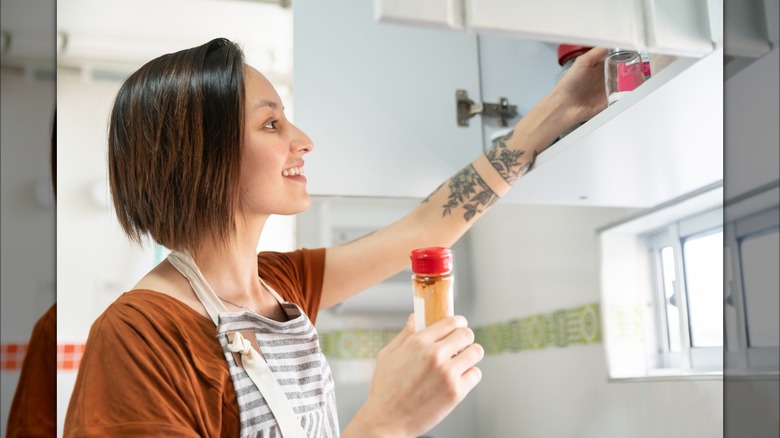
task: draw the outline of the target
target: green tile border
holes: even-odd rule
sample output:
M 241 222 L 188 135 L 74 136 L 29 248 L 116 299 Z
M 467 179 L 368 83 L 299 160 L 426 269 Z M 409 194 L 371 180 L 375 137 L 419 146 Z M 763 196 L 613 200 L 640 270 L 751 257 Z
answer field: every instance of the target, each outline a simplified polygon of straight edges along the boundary
M 323 352 L 326 356 L 343 359 L 375 358 L 380 349 L 396 336 L 399 331 L 398 329 L 347 329 L 319 333 L 320 344 Z
M 574 345 L 598 344 L 602 342 L 601 329 L 600 306 L 597 302 L 579 306 L 507 321 L 474 328 L 476 341 L 482 345 L 487 355 L 530 350 L 540 350 L 548 348 L 563 348 Z M 372 358 L 398 333 L 398 329 L 346 329 L 319 333 L 321 348 L 326 356 L 339 359 L 359 359 Z

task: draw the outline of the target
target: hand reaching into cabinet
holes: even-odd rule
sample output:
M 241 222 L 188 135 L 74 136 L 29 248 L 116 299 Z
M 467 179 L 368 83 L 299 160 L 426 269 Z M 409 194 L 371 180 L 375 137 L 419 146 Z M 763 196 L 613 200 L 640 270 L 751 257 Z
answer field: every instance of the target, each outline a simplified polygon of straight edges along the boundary
M 559 105 L 568 109 L 566 116 L 570 121 L 569 127 L 588 120 L 607 107 L 607 99 L 605 91 L 604 70 L 604 60 L 607 54 L 607 49 L 598 47 L 590 50 L 577 58 L 572 66 L 561 79 L 551 94 L 551 98 L 559 100 Z
M 410 213 L 394 223 L 363 238 L 349 243 L 328 248 L 326 269 L 320 307 L 327 308 L 399 272 L 408 265 L 410 250 L 425 247 L 449 247 L 455 242 L 532 168 L 538 155 L 551 146 L 559 135 L 569 128 L 594 116 L 607 107 L 603 64 L 607 51 L 603 48 L 594 48 L 579 57 L 553 90 L 543 98 L 520 119 L 510 132 L 437 188 Z

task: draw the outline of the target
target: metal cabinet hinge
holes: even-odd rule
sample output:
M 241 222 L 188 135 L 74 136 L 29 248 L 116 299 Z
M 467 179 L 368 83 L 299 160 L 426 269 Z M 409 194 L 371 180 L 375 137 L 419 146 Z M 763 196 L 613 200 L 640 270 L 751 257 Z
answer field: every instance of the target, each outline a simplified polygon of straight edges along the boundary
M 481 114 L 485 116 L 498 118 L 499 125 L 503 127 L 507 126 L 507 120 L 514 117 L 518 114 L 516 105 L 509 105 L 508 99 L 501 97 L 498 103 L 487 103 L 475 102 L 469 99 L 467 91 L 458 89 L 456 92 L 457 126 L 465 127 L 469 126 L 469 119 L 477 114 Z

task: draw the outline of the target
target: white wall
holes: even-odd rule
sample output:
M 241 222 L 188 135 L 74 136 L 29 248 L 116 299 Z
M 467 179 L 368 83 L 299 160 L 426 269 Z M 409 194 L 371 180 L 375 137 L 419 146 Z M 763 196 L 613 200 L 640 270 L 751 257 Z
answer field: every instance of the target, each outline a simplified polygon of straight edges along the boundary
M 601 343 L 488 355 L 481 364 L 484 380 L 449 417 L 427 435 L 434 437 L 487 437 L 524 436 L 535 437 L 610 436 L 633 437 L 714 437 L 723 435 L 722 381 L 608 383 L 605 351 Z M 637 212 L 632 209 L 537 206 L 500 203 L 479 222 L 459 244 L 469 248 L 468 257 L 462 259 L 456 276 L 468 278 L 464 286 L 472 288 L 455 302 L 458 313 L 466 314 L 475 328 L 523 317 L 600 301 L 599 272 L 596 229 Z M 368 359 L 332 359 L 342 425 L 346 424 L 366 398 L 375 361 Z M 326 311 L 321 314 L 318 324 L 320 331 L 356 328 L 369 329 L 399 327 L 406 316 L 335 314 Z M 373 213 L 383 201 L 372 200 L 365 215 L 355 207 L 347 210 L 339 203 L 338 210 L 354 224 L 379 225 Z M 313 227 L 308 214 L 299 219 L 300 226 Z M 320 230 L 339 224 L 325 221 Z M 385 205 L 399 204 L 397 200 L 387 199 Z M 309 235 L 302 242 L 316 239 Z M 305 235 L 310 229 L 298 229 Z
M 85 340 L 91 323 L 118 295 L 127 290 L 147 271 L 153 266 L 154 254 L 152 247 L 139 248 L 129 243 L 120 230 L 108 197 L 107 174 L 107 126 L 109 111 L 120 84 L 116 82 L 84 82 L 80 78 L 60 74 L 58 81 L 58 199 L 57 224 L 58 338 L 59 342 L 79 342 Z
M 714 437 L 723 435 L 723 404 L 722 381 L 611 383 L 607 381 L 606 357 L 602 344 L 491 354 L 482 362 L 483 380 L 474 392 L 478 429 L 483 437 L 525 436 L 532 437 Z M 634 210 L 590 207 L 558 207 L 499 204 L 470 231 L 475 289 L 474 308 L 471 325 L 478 326 L 600 301 L 596 229 L 626 216 Z

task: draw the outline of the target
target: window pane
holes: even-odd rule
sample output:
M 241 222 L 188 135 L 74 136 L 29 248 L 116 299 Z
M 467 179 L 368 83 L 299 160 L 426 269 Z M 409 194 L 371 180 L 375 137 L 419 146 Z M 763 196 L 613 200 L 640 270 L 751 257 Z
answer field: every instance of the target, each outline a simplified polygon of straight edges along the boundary
M 691 343 L 693 347 L 720 347 L 723 343 L 723 235 L 722 231 L 713 234 L 687 239 L 683 246 L 686 284 L 687 288 L 689 322 L 691 337 Z
M 675 293 L 675 287 L 676 275 L 673 249 L 670 247 L 664 247 L 661 252 L 664 298 L 664 304 L 666 317 L 667 331 L 670 352 L 679 352 L 681 348 L 680 316 L 677 297 Z
M 777 347 L 780 343 L 780 324 L 777 320 L 780 316 L 780 284 L 777 267 L 779 262 L 778 249 L 778 230 L 768 234 L 753 236 L 742 241 L 741 246 L 743 282 L 748 328 L 748 342 L 750 347 Z

